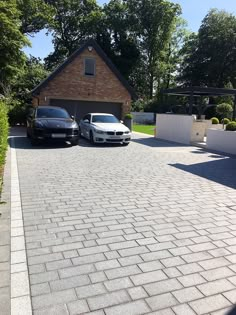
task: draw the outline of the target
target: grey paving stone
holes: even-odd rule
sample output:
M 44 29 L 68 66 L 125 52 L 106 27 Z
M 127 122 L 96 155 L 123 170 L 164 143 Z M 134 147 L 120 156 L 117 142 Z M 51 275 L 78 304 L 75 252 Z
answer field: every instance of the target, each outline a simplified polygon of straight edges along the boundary
M 93 310 L 102 309 L 110 306 L 117 305 L 128 302 L 130 299 L 126 291 L 121 290 L 123 291 L 118 291 L 111 293 L 106 294 L 97 296 L 98 297 L 92 297 L 87 299 L 90 309 Z
M 50 293 L 50 288 L 48 283 L 46 282 L 42 283 L 33 285 L 31 285 L 31 295 L 34 296 L 44 294 Z
M 90 264 L 88 264 L 86 265 L 78 266 L 61 269 L 59 271 L 60 278 L 65 278 L 72 277 L 78 275 L 88 274 L 95 271 L 95 269 L 94 265 Z
M 84 300 L 81 300 L 77 301 L 68 303 L 68 307 L 70 314 L 71 315 L 84 314 L 89 311 L 89 308 L 86 301 Z
M 221 295 L 213 295 L 215 296 L 208 297 L 195 301 L 189 303 L 190 305 L 196 313 L 200 315 L 205 314 L 207 314 L 214 311 L 219 310 L 231 305 L 231 304 L 226 298 Z
M 63 279 L 56 280 L 54 281 L 50 281 L 50 286 L 53 292 L 54 291 L 61 291 L 66 289 L 75 288 L 81 286 L 83 286 L 90 283 L 89 277 L 86 275 L 81 275 L 79 276 L 75 276 Z
M 65 290 L 57 292 L 53 292 L 49 294 L 40 295 L 38 296 L 32 297 L 32 303 L 33 309 L 36 309 L 45 307 L 52 306 L 65 303 L 69 303 L 69 302 L 77 300 L 77 298 L 74 290 L 70 289 L 71 290 Z
M 236 289 L 226 292 L 223 293 L 223 294 L 232 304 L 236 304 Z
M 107 315 L 121 315 L 125 314 L 134 315 L 140 315 L 144 314 L 150 310 L 146 303 L 145 302 L 140 300 L 141 301 L 132 302 L 125 304 L 120 305 L 109 308 L 105 310 L 106 314 Z
M 167 294 L 163 294 L 151 297 L 146 299 L 146 301 L 152 310 L 159 310 L 173 306 L 179 303 L 177 301 L 174 297 L 174 296 L 169 293 L 165 293 Z
M 192 287 L 188 288 L 182 289 L 171 293 L 175 296 L 175 297 L 180 303 L 184 303 L 199 299 L 203 297 L 204 297 L 202 293 L 196 288 L 195 287 Z
M 199 284 L 205 283 L 206 281 L 202 276 L 196 273 L 197 274 L 192 274 L 180 277 L 178 279 L 184 287 L 188 287 L 195 286 Z
M 132 282 L 130 281 L 128 277 L 124 277 L 126 278 L 120 278 L 104 282 L 104 284 L 108 291 L 114 291 L 123 289 L 128 288 L 133 286 Z
M 131 276 L 131 279 L 135 285 L 142 285 L 148 283 L 154 282 L 162 280 L 167 279 L 167 276 L 161 270 L 157 270 L 157 271 L 148 272 L 140 274 L 133 276 Z
M 212 295 L 224 292 L 235 288 L 234 285 L 227 280 L 225 279 L 222 279 L 218 280 L 206 283 L 198 286 L 198 289 L 206 296 Z
M 118 268 L 107 270 L 106 269 L 105 273 L 109 280 L 110 279 L 120 278 L 137 274 L 139 274 L 141 271 L 138 267 L 134 265 L 135 266 L 129 266 Z
M 174 306 L 173 309 L 175 314 L 178 315 L 196 315 L 196 313 L 186 304 L 181 304 L 183 305 Z
M 145 289 L 149 295 L 150 296 L 156 295 L 177 290 L 182 288 L 182 285 L 175 279 L 167 279 L 169 280 L 160 281 L 145 285 L 144 286 Z
M 36 284 L 51 281 L 58 279 L 59 279 L 59 276 L 57 271 L 49 271 L 51 272 L 46 272 L 34 274 L 30 275 L 30 283 L 32 284 Z
M 135 300 L 148 297 L 148 295 L 146 291 L 140 286 L 141 287 L 135 287 L 128 289 L 128 292 L 132 299 L 133 300 Z
M 55 305 L 50 307 L 37 310 L 34 311 L 34 315 L 69 315 L 68 309 L 67 309 L 66 305 Z
M 87 298 L 89 297 L 98 295 L 103 294 L 107 292 L 104 285 L 100 283 L 95 283 L 97 284 L 93 284 L 85 286 L 80 287 L 76 289 L 76 292 L 79 299 Z

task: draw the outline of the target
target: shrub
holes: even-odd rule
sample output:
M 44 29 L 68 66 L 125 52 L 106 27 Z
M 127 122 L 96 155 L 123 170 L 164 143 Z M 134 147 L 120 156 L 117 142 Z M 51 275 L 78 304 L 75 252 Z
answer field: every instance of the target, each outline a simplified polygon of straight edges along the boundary
M 227 124 L 226 129 L 226 131 L 236 131 L 236 122 L 229 122 L 231 123 Z
M 0 101 L 0 178 L 1 176 L 1 170 L 5 161 L 5 157 L 7 148 L 8 126 L 8 122 L 7 109 L 6 104 L 2 101 Z M 1 183 L 1 179 L 0 181 Z
M 223 118 L 221 121 L 222 124 L 226 125 L 231 122 L 230 121 L 228 118 Z
M 132 119 L 133 118 L 132 114 L 128 113 L 126 114 L 125 114 L 124 118 L 127 119 Z
M 215 117 L 213 117 L 211 118 L 212 124 L 219 124 L 219 119 Z
M 229 117 L 230 117 L 231 113 L 233 112 L 233 108 L 230 104 L 226 103 L 223 103 L 216 106 L 216 112 L 220 115 L 221 115 L 222 118 Z
M 23 105 L 20 103 L 16 101 L 10 103 L 8 114 L 9 122 L 9 123 L 11 126 L 18 125 L 16 124 L 24 125 L 26 122 L 26 118 L 28 109 L 27 105 Z

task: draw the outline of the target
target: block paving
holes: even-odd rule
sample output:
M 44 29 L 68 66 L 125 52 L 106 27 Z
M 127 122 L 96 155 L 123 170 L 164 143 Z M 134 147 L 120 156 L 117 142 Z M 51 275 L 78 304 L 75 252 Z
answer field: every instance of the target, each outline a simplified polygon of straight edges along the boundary
M 226 314 L 236 302 L 236 158 L 205 151 L 199 148 L 174 144 L 156 140 L 140 134 L 135 134 L 132 142 L 128 147 L 116 146 L 92 146 L 83 138 L 79 146 L 73 147 L 66 145 L 48 145 L 32 148 L 25 137 L 16 138 L 17 158 L 30 284 L 33 314 L 38 315 L 50 314 L 65 315 L 86 314 L 97 315 L 136 315 L 140 314 L 177 315 L 205 314 L 218 315 Z

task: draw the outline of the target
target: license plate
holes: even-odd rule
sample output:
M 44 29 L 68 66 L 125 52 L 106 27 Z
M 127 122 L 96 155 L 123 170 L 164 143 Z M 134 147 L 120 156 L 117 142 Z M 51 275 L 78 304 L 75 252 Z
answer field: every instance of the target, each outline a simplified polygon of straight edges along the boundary
M 66 136 L 66 134 L 61 134 L 57 133 L 59 134 L 52 134 L 52 138 L 65 138 Z
M 111 136 L 108 138 L 113 139 L 120 139 L 120 137 L 118 136 Z

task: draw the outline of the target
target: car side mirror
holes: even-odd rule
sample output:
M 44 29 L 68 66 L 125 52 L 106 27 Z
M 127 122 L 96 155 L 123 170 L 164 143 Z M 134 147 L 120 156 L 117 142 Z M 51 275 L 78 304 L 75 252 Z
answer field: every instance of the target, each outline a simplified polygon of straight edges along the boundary
M 89 123 L 89 121 L 90 120 L 86 119 L 85 118 L 84 123 Z
M 119 120 L 121 121 L 119 122 L 123 124 L 125 122 L 123 120 Z

